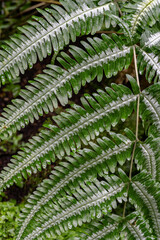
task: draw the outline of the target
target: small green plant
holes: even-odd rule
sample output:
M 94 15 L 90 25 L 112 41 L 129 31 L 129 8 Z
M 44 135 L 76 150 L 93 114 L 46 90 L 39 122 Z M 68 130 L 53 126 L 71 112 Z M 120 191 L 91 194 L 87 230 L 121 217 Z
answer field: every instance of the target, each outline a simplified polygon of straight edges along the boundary
M 20 212 L 20 206 L 15 204 L 17 203 L 16 202 L 12 200 L 13 201 L 0 202 L 0 239 L 2 240 L 6 239 L 7 240 L 11 240 L 16 239 L 15 235 L 17 227 L 18 227 L 18 220 Z
M 2 171 L 0 175 L 0 190 L 3 191 L 15 183 L 19 186 L 26 179 L 45 168 L 53 162 L 57 162 L 49 178 L 44 180 L 30 197 L 20 217 L 16 240 L 47 239 L 101 239 L 160 239 L 160 91 L 160 74 L 159 51 L 160 37 L 159 30 L 160 0 L 136 0 L 130 1 L 92 0 L 60 0 L 61 6 L 54 4 L 44 10 L 38 8 L 38 12 L 42 15 L 29 20 L 27 25 L 19 28 L 20 32 L 12 37 L 1 46 L 0 57 L 0 76 L 2 85 L 24 73 L 28 68 L 32 68 L 39 58 L 40 62 L 54 51 L 54 63 L 49 64 L 46 69 L 20 91 L 20 96 L 12 101 L 4 110 L 0 119 L 0 138 L 2 139 L 12 135 L 49 112 L 54 112 L 60 104 L 64 109 L 53 117 L 54 123 L 46 122 L 38 135 L 32 137 L 18 153 L 12 157 L 11 162 Z M 99 83 L 94 94 L 84 94 L 79 105 L 74 103 L 69 107 L 65 108 L 69 101 L 75 95 L 87 84 L 90 86 L 94 79 Z M 116 84 L 112 81 L 116 75 L 123 70 L 128 68 L 134 63 L 134 76 L 126 75 L 128 84 Z M 115 130 L 117 124 L 128 121 L 131 115 L 135 115 L 135 132 L 131 131 L 131 127 L 121 129 L 121 133 Z M 105 79 L 109 79 L 112 83 L 103 89 L 102 84 Z M 148 86 L 145 90 L 141 85 L 141 74 Z M 139 126 L 143 127 L 145 135 L 141 137 Z M 72 41 L 67 51 L 60 51 Z M 98 35 L 102 29 L 107 34 Z M 87 39 L 84 35 L 90 35 Z M 77 45 L 77 37 L 80 41 Z

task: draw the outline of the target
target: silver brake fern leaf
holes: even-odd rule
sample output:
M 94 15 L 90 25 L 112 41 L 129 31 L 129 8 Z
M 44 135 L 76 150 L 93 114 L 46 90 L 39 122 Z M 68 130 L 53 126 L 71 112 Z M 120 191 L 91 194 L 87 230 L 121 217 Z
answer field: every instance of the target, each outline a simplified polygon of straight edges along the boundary
M 95 220 L 90 223 L 87 223 L 81 226 L 81 232 L 80 230 L 76 228 L 76 239 L 79 240 L 83 239 L 84 240 L 101 240 L 122 239 L 147 240 L 156 239 L 154 235 L 152 235 L 150 227 L 146 224 L 143 217 L 137 212 L 134 212 L 123 218 L 120 216 L 113 214 L 108 215 L 110 216 L 104 216 L 100 219 Z
M 137 211 L 142 212 L 146 220 L 147 218 L 150 225 L 150 226 L 153 230 L 153 235 L 155 235 L 156 239 L 160 239 L 160 184 L 156 182 L 149 176 L 147 172 L 141 172 L 141 173 L 135 176 L 132 180 L 132 182 L 129 190 L 129 194 L 131 203 L 133 203 L 137 209 Z
M 142 92 L 142 98 L 140 108 L 140 112 L 143 123 L 147 130 L 148 128 L 149 130 L 148 134 L 154 137 L 155 139 L 156 137 L 159 138 L 160 136 L 160 93 L 160 83 L 155 83 L 157 84 L 152 85 Z
M 43 17 L 36 17 L 25 26 L 20 28 L 21 34 L 12 36 L 10 40 L 5 42 L 0 51 L 0 76 L 3 83 L 17 76 L 35 63 L 37 59 L 42 60 L 53 51 L 53 58 L 51 64 L 47 65 L 46 69 L 34 79 L 29 81 L 21 91 L 20 96 L 12 101 L 0 114 L 0 147 L 12 137 L 20 131 L 28 125 L 33 126 L 40 117 L 40 124 L 47 115 L 53 116 L 46 120 L 37 134 L 33 136 L 17 150 L 17 143 L 15 152 L 7 166 L 3 168 L 0 174 L 0 195 L 12 185 L 11 192 L 15 188 L 22 186 L 24 182 L 28 185 L 28 179 L 33 173 L 36 177 L 44 168 L 46 173 L 51 173 L 48 179 L 44 179 L 46 174 L 33 193 L 29 195 L 21 212 L 15 238 L 17 240 L 58 240 L 62 239 L 87 240 L 127 239 L 132 240 L 160 240 L 160 90 L 159 33 L 160 25 L 157 20 L 160 15 L 160 0 L 118 0 L 114 5 L 113 0 L 60 0 L 60 6 L 53 5 L 49 8 L 44 10 L 38 10 Z M 87 34 L 95 34 L 95 37 L 86 37 Z M 75 44 L 69 45 L 70 40 L 74 43 L 79 36 Z M 67 45 L 64 52 L 60 51 Z M 106 33 L 97 38 L 102 32 Z M 2 93 L 7 89 L 2 88 Z M 67 103 L 71 106 L 66 108 Z
M 45 206 L 46 211 L 45 213 L 42 207 L 39 215 L 36 216 L 41 216 L 42 221 L 34 222 L 34 227 L 28 228 L 26 230 L 21 237 L 16 238 L 19 239 L 34 239 L 37 237 L 41 240 L 41 234 L 48 236 L 54 236 L 59 235 L 70 228 L 75 227 L 83 224 L 81 223 L 89 222 L 93 219 L 98 217 L 99 219 L 104 213 L 105 215 L 110 212 L 112 208 L 117 208 L 117 201 L 121 202 L 126 200 L 126 196 L 127 184 L 123 182 L 120 178 L 114 175 L 108 176 L 105 172 L 104 174 L 102 168 L 101 178 L 103 175 L 103 179 L 100 183 L 97 179 L 98 176 L 95 176 L 94 181 L 90 181 L 90 183 L 78 181 L 78 178 L 74 188 L 74 181 L 70 183 L 70 187 L 62 189 L 57 196 L 49 201 Z M 52 207 L 50 212 L 47 210 L 50 204 Z
M 83 108 L 77 105 L 73 105 L 73 109 L 69 109 L 54 118 L 59 127 L 52 125 L 47 125 L 51 130 L 44 130 L 37 136 L 33 137 L 19 153 L 11 159 L 11 163 L 6 167 L 2 171 L 0 175 L 0 189 L 1 191 L 15 182 L 17 183 L 22 180 L 22 176 L 27 179 L 28 175 L 41 171 L 42 167 L 44 168 L 58 157 L 60 160 L 65 154 L 69 155 L 72 150 L 74 152 L 81 147 L 81 143 L 87 145 L 89 140 L 93 139 L 106 129 L 110 129 L 111 125 L 115 126 L 122 118 L 123 122 L 133 111 L 137 96 L 132 93 L 130 89 L 122 85 L 112 84 L 112 88 L 107 87 L 105 92 L 99 89 L 98 93 L 93 94 L 94 98 L 89 95 L 85 95 L 82 99 Z
M 147 79 L 150 84 L 153 79 L 155 83 L 156 82 L 160 80 L 160 65 L 159 56 L 153 52 L 149 52 L 145 49 L 142 47 L 136 46 L 138 56 L 137 57 L 139 72 L 142 75 L 146 69 L 146 79 Z
M 113 3 L 109 3 L 102 6 L 98 6 L 91 1 L 75 1 L 61 0 L 63 8 L 56 5 L 51 5 L 51 7 L 44 10 L 39 9 L 38 11 L 42 14 L 42 17 L 38 17 L 34 16 L 32 20 L 28 21 L 28 25 L 19 28 L 21 34 L 16 34 L 10 37 L 10 40 L 6 41 L 1 47 L 0 54 L 0 81 L 4 84 L 8 78 L 11 82 L 11 80 L 25 71 L 28 67 L 32 68 L 33 64 L 36 63 L 37 59 L 41 61 L 48 55 L 52 54 L 52 49 L 56 52 L 63 48 L 63 47 L 69 43 L 70 39 L 74 42 L 77 36 L 88 34 L 90 33 L 93 34 L 97 31 L 100 30 L 104 21 L 106 12 L 114 7 Z
M 160 182 L 160 150 L 159 152 L 160 146 L 160 140 L 157 138 L 156 138 L 148 137 L 145 142 L 139 143 L 138 144 L 137 149 L 136 147 L 135 161 L 137 165 L 137 168 L 140 169 L 147 170 L 147 172 L 153 177 L 151 178 L 159 182 Z
M 44 180 L 41 185 L 30 198 L 29 198 L 23 213 L 20 220 L 21 221 L 19 233 L 17 239 L 24 239 L 21 237 L 32 229 L 34 230 L 40 224 L 34 219 L 37 219 L 44 214 L 45 214 L 44 209 L 52 203 L 59 199 L 67 189 L 67 193 L 71 193 L 74 185 L 74 189 L 80 185 L 87 181 L 94 181 L 98 173 L 101 176 L 109 171 L 114 173 L 116 168 L 117 164 L 123 165 L 130 156 L 132 149 L 133 139 L 130 140 L 122 135 L 118 134 L 117 135 L 112 133 L 111 135 L 114 140 L 113 141 L 106 137 L 104 137 L 101 139 L 97 139 L 98 145 L 94 143 L 90 142 L 91 149 L 85 149 L 80 151 L 72 157 L 67 157 L 65 162 L 63 161 L 53 170 L 52 174 L 48 180 Z M 48 213 L 48 219 L 52 216 Z M 114 207 L 116 206 L 116 203 L 113 203 Z
M 159 49 L 160 45 L 160 35 L 159 26 L 154 26 L 151 28 L 149 28 L 142 34 L 141 39 L 141 45 L 142 45 L 146 48 L 152 48 L 152 49 L 156 47 L 158 47 Z
M 22 90 L 20 94 L 21 98 L 13 100 L 11 105 L 5 108 L 0 119 L 0 137 L 2 138 L 12 134 L 26 125 L 34 122 L 34 119 L 38 119 L 44 113 L 52 112 L 58 105 L 58 100 L 63 106 L 68 103 L 68 99 L 72 97 L 72 91 L 77 94 L 81 88 L 86 82 L 90 82 L 97 77 L 98 82 L 102 80 L 104 71 L 107 78 L 115 75 L 124 68 L 128 68 L 132 60 L 132 47 L 126 47 L 122 41 L 117 35 L 113 34 L 112 39 L 106 35 L 102 35 L 102 39 L 98 38 L 88 38 L 88 43 L 83 41 L 84 50 L 81 48 L 75 46 L 71 46 L 70 51 L 73 57 L 72 57 L 67 54 L 62 52 L 60 56 L 57 59 L 62 67 L 50 64 L 43 74 L 38 75 L 30 85 L 26 86 L 26 89 Z
M 160 42 L 158 26 L 155 26 L 152 31 L 147 29 L 142 35 L 140 43 L 140 46 L 137 46 L 137 52 L 138 56 L 137 57 L 139 72 L 142 75 L 146 70 L 146 78 L 150 84 L 153 79 L 155 83 L 156 82 L 159 81 L 160 77 L 160 70 L 159 51 L 159 44 Z
M 140 31 L 141 32 L 140 28 L 144 28 L 145 24 L 149 22 L 152 26 L 155 23 L 159 16 L 158 15 L 156 11 L 154 11 L 160 4 L 160 0 L 140 0 L 136 5 L 136 11 L 131 17 L 131 33 L 133 36 Z
M 122 218 L 116 215 L 117 219 L 115 221 L 115 215 L 112 216 L 112 214 L 108 216 L 105 216 L 101 219 L 99 219 L 95 220 L 90 223 L 87 223 L 81 226 L 82 232 L 78 231 L 76 231 L 77 234 L 76 239 L 79 240 L 83 239 L 84 240 L 91 240 L 112 239 L 116 238 L 115 239 L 119 237 L 119 234 L 122 230 L 123 225 L 120 221 L 121 219 Z
M 123 225 L 124 229 L 123 231 L 127 233 L 127 238 L 125 239 L 144 240 L 152 240 L 157 238 L 152 234 L 152 232 L 150 226 L 146 223 L 144 217 L 140 214 L 138 212 L 134 212 L 130 214 L 123 220 Z
M 120 27 L 124 34 L 127 38 L 127 40 L 126 38 L 127 43 L 131 45 L 133 40 L 133 37 L 130 30 L 129 25 L 129 24 L 119 17 L 110 13 L 108 14 L 110 17 L 110 18 L 115 20 Z

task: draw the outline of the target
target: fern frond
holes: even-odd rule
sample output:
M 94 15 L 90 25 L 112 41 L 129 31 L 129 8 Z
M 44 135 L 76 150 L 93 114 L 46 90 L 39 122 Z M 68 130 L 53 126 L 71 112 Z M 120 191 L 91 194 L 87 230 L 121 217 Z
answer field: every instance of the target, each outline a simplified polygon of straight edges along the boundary
M 148 48 L 159 47 L 160 45 L 160 36 L 159 27 L 155 26 L 157 27 L 152 27 L 150 30 L 150 28 L 148 29 L 142 34 L 141 39 L 141 46 L 145 46 L 143 47 Z
M 112 203 L 116 201 L 120 202 L 127 199 L 126 198 L 127 185 L 122 182 L 122 180 L 114 175 L 110 177 L 104 174 L 103 177 L 104 181 L 93 180 L 95 181 L 89 184 L 85 183 L 81 183 L 81 188 L 77 188 L 72 190 L 72 196 L 68 195 L 61 195 L 61 198 L 54 202 L 50 201 L 49 207 L 46 206 L 45 210 L 41 212 L 41 219 L 37 225 L 35 221 L 31 228 L 26 231 L 21 238 L 17 238 L 17 240 L 22 239 L 33 239 L 36 237 L 41 237 L 41 234 L 52 237 L 55 235 L 59 235 L 70 228 L 70 229 L 74 226 L 81 226 L 85 222 L 89 222 L 95 218 L 101 218 L 102 214 L 106 214 L 111 211 L 112 207 L 116 207 Z
M 84 240 L 108 240 L 123 239 L 128 240 L 126 239 L 135 240 L 156 240 L 156 236 L 153 235 L 149 225 L 144 217 L 142 216 L 137 212 L 134 212 L 123 218 L 120 215 L 110 214 L 108 216 L 104 216 L 100 219 L 94 220 L 90 223 L 83 224 L 80 228 L 78 227 L 73 229 L 72 231 L 76 233 L 76 237 L 72 239 L 72 237 L 69 237 L 70 240 L 75 240 L 73 239 L 79 240 L 83 239 Z M 70 232 L 69 230 L 65 236 L 70 236 Z M 62 238 L 60 237 L 61 238 L 57 238 L 57 240 Z
M 150 84 L 153 79 L 154 79 L 154 83 L 155 82 L 159 81 L 160 77 L 160 64 L 158 55 L 153 53 L 149 53 L 143 48 L 141 48 L 137 46 L 138 55 L 137 57 L 139 72 L 142 75 L 146 70 L 146 78 Z
M 140 215 L 136 212 L 134 212 L 126 217 L 124 223 L 123 222 L 125 229 L 124 231 L 127 232 L 127 239 L 134 240 L 152 240 L 157 238 L 153 235 L 152 234 L 151 229 L 150 229 L 148 224 L 146 223 L 146 219 L 145 219 Z
M 142 28 L 146 25 L 143 23 L 147 23 L 148 21 L 149 20 L 153 25 L 158 18 L 158 14 L 155 13 L 157 12 L 153 10 L 157 7 L 158 8 L 160 4 L 160 1 L 158 0 L 140 0 L 136 6 L 136 12 L 130 17 L 132 17 L 131 26 L 131 34 L 134 35 L 138 32 L 138 26 L 140 29 L 140 27 Z
M 139 143 L 137 147 L 136 152 L 135 161 L 138 167 L 138 170 L 141 169 L 145 170 L 151 175 L 154 180 L 159 181 L 160 181 L 160 151 L 159 153 L 160 146 L 160 141 L 157 139 L 148 138 L 144 143 Z
M 94 220 L 90 223 L 83 224 L 79 230 L 79 228 L 75 228 L 72 230 L 76 232 L 76 235 L 75 239 L 78 240 L 82 240 L 80 239 L 87 240 L 106 240 L 123 239 L 128 240 L 126 239 L 135 240 L 155 240 L 156 238 L 152 233 L 152 231 L 149 226 L 149 225 L 146 221 L 146 219 L 137 212 L 134 212 L 123 218 L 120 216 L 113 214 L 109 214 L 109 216 L 104 216 L 100 219 Z M 70 230 L 67 235 L 68 236 L 70 232 Z
M 32 222 L 40 215 L 44 208 L 48 205 L 50 201 L 54 202 L 54 199 L 57 199 L 60 194 L 63 194 L 65 188 L 69 194 L 72 190 L 72 186 L 78 186 L 82 183 L 88 181 L 94 181 L 98 174 L 101 176 L 109 171 L 114 172 L 117 164 L 123 165 L 126 160 L 130 158 L 130 156 L 132 149 L 132 141 L 122 135 L 116 135 L 117 144 L 105 137 L 102 139 L 97 139 L 98 145 L 91 143 L 89 144 L 92 146 L 92 150 L 86 149 L 79 151 L 79 154 L 74 154 L 74 158 L 72 157 L 67 157 L 65 162 L 60 162 L 60 166 L 56 167 L 55 168 L 50 177 L 50 180 L 45 180 L 37 190 L 34 195 L 29 198 L 28 203 L 21 218 L 22 223 L 20 227 L 19 236 L 21 236 L 25 230 L 31 228 Z M 115 136 L 112 134 L 113 138 Z
M 121 229 L 118 224 L 114 223 L 116 224 L 106 224 L 109 222 L 105 221 L 107 222 L 102 223 L 105 224 L 103 227 L 104 228 L 94 233 L 92 232 L 94 232 L 92 228 L 91 227 L 92 233 L 93 234 L 89 237 L 85 239 L 87 240 L 96 240 L 94 239 L 101 240 L 105 239 L 108 240 L 106 239 L 110 240 L 115 238 L 118 237 Z
M 124 35 L 128 38 L 126 39 L 127 43 L 131 45 L 133 40 L 133 36 L 131 34 L 130 29 L 128 23 L 123 20 L 119 17 L 110 13 L 108 15 L 115 20 L 120 27 L 123 31 Z
M 101 219 L 95 220 L 88 224 L 85 224 L 84 227 L 82 225 L 82 232 L 77 234 L 77 240 L 82 240 L 80 239 L 87 240 L 100 240 L 107 239 L 109 240 L 118 238 L 120 233 L 122 229 L 122 224 L 118 222 L 120 221 L 114 221 L 116 220 L 112 219 L 112 215 L 110 216 L 103 216 Z
M 149 128 L 149 135 L 150 135 L 156 138 L 156 137 L 160 137 L 160 93 L 159 95 L 160 89 L 160 84 L 158 83 L 149 87 L 142 92 L 142 97 L 140 107 L 140 112 L 143 123 L 146 128 L 150 127 Z
M 81 146 L 81 142 L 87 146 L 89 139 L 93 139 L 107 128 L 110 129 L 111 125 L 115 126 L 121 118 L 123 121 L 132 113 L 137 96 L 132 94 L 131 90 L 121 85 L 112 84 L 112 88 L 106 88 L 106 92 L 99 90 L 98 93 L 93 94 L 94 98 L 89 95 L 85 95 L 82 99 L 83 108 L 77 105 L 73 105 L 74 109 L 69 109 L 64 113 L 54 118 L 59 127 L 52 125 L 47 126 L 52 130 L 44 130 L 37 136 L 32 138 L 23 150 L 18 153 L 11 161 L 12 163 L 5 167 L 0 174 L 0 188 L 1 190 L 11 185 L 15 182 L 18 182 L 22 180 L 22 176 L 25 178 L 33 172 L 41 171 L 42 167 L 46 169 L 46 165 L 51 163 L 51 159 L 53 162 L 57 156 L 60 160 L 65 154 L 69 155 L 70 151 L 74 151 Z
M 19 240 L 56 240 L 60 239 L 81 240 L 123 240 L 160 240 L 160 60 L 160 36 L 159 32 L 160 0 L 59 0 L 59 4 L 55 4 L 45 9 L 38 9 L 40 17 L 34 16 L 26 25 L 19 28 L 19 33 L 12 36 L 2 44 L 0 51 L 0 85 L 17 78 L 29 68 L 33 67 L 37 60 L 41 61 L 53 52 L 53 57 L 49 65 L 20 91 L 20 96 L 11 101 L 0 115 L 0 150 L 8 140 L 14 143 L 12 148 L 17 154 L 12 156 L 11 161 L 0 173 L 0 194 L 14 183 L 21 187 L 31 175 L 41 171 L 53 162 L 53 169 L 49 178 L 41 181 L 33 194 L 29 195 L 19 217 L 19 222 L 15 238 Z M 46 121 L 39 133 L 34 136 L 17 151 L 18 145 L 13 134 L 42 117 L 62 106 L 57 115 Z M 67 110 L 64 106 L 71 102 L 80 91 L 88 92 L 86 86 L 94 80 L 99 83 L 105 78 L 109 79 L 105 90 L 97 89 L 98 85 L 93 83 L 96 92 L 91 95 L 85 93 L 79 105 L 73 103 Z M 60 51 L 69 44 L 64 53 Z M 85 35 L 96 35 L 93 37 L 85 37 Z M 143 74 L 142 83 L 139 74 Z M 97 37 L 102 32 L 108 33 Z M 119 84 L 111 83 L 112 79 Z M 8 86 L 1 91 L 7 91 Z M 135 134 L 130 130 L 135 128 Z M 78 36 L 78 41 L 73 45 Z
M 98 38 L 93 39 L 89 38 L 88 40 L 90 44 L 86 42 L 81 43 L 85 47 L 85 51 L 82 49 L 71 45 L 70 53 L 73 55 L 74 59 L 65 53 L 61 53 L 61 57 L 57 59 L 63 67 L 59 67 L 54 65 L 48 65 L 48 69 L 44 70 L 44 74 L 39 75 L 35 80 L 31 82 L 31 85 L 27 86 L 25 90 L 22 90 L 20 94 L 22 98 L 20 99 L 12 100 L 13 104 L 5 108 L 0 119 L 0 136 L 2 137 L 14 134 L 12 133 L 22 128 L 30 122 L 33 123 L 34 119 L 38 119 L 44 112 L 47 113 L 58 107 L 58 100 L 62 105 L 66 105 L 68 102 L 68 98 L 72 97 L 72 89 L 77 94 L 80 88 L 97 77 L 97 81 L 101 81 L 103 76 L 103 70 L 107 78 L 117 74 L 121 70 L 128 67 L 132 59 L 132 50 L 130 47 L 126 47 L 116 35 L 113 35 L 113 40 L 106 35 L 102 35 L 103 40 Z
M 132 182 L 129 190 L 129 194 L 131 202 L 134 203 L 134 204 L 137 209 L 137 211 L 141 211 L 144 215 L 146 220 L 147 218 L 150 224 L 150 225 L 154 231 L 154 233 L 159 240 L 160 236 L 160 187 L 159 183 L 157 183 L 149 176 L 147 172 L 141 172 L 141 173 L 135 176 L 132 180 Z
M 37 62 L 37 58 L 41 61 L 48 55 L 52 54 L 52 47 L 56 53 L 60 50 L 69 43 L 70 39 L 74 42 L 78 36 L 91 33 L 92 34 L 101 29 L 104 21 L 106 12 L 110 10 L 110 6 L 113 6 L 113 3 L 109 3 L 101 6 L 98 6 L 89 0 L 84 2 L 74 1 L 69 1 L 65 0 L 61 2 L 64 8 L 55 5 L 51 5 L 52 8 L 48 8 L 44 10 L 39 9 L 38 11 L 42 14 L 42 17 L 38 17 L 34 16 L 32 21 L 28 21 L 28 25 L 19 28 L 21 33 L 13 35 L 10 40 L 6 41 L 4 45 L 1 45 L 2 49 L 0 52 L 0 80 L 4 84 L 7 79 L 11 80 L 17 76 L 21 73 L 23 74 L 28 67 L 32 68 L 33 64 Z

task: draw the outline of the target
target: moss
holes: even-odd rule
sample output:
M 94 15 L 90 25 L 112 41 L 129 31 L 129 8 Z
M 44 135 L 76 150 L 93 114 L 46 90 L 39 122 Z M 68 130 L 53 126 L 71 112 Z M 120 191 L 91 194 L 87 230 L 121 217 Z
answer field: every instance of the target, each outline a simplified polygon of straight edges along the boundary
M 0 203 L 0 240 L 5 240 L 3 239 L 12 240 L 16 239 L 15 236 L 16 229 L 18 225 L 18 219 L 22 205 L 17 205 L 15 200 L 9 200 L 11 201 L 1 202 Z

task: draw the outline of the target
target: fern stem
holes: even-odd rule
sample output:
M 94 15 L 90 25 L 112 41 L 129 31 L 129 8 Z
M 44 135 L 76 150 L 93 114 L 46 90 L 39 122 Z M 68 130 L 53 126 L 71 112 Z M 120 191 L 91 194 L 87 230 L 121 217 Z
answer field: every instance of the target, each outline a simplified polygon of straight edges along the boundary
M 140 98 L 140 93 L 137 98 L 137 106 L 136 121 L 136 134 L 135 132 L 136 138 L 135 143 L 134 145 L 132 154 L 131 159 L 130 171 L 129 175 L 129 179 L 131 182 L 132 174 L 133 164 L 135 152 L 137 141 L 138 143 L 138 137 L 139 121 L 139 114 Z M 140 91 L 140 84 L 138 72 L 137 63 L 136 53 L 135 46 L 133 46 L 134 60 L 135 69 L 136 75 L 137 84 L 139 88 Z
M 133 47 L 134 58 L 134 62 L 136 74 L 136 78 L 139 89 L 140 91 L 140 84 L 138 71 L 137 64 L 137 60 L 136 53 L 135 44 Z
M 111 31 L 101 30 L 103 31 L 98 31 L 95 33 L 99 34 L 103 34 L 101 33 L 108 34 L 113 34 L 114 33 L 118 35 L 124 35 L 124 33 L 122 32 Z
M 58 1 L 50 0 L 30 0 L 33 2 L 41 2 L 53 4 L 59 5 L 63 5 Z
M 137 98 L 137 103 L 136 120 L 136 128 L 135 132 L 136 138 L 133 148 L 132 154 L 131 157 L 131 161 L 129 175 L 129 181 L 127 191 L 127 195 L 128 197 L 129 187 L 130 183 L 132 179 L 132 174 L 134 159 L 136 147 L 138 140 L 139 142 L 138 138 L 139 122 L 139 115 L 140 99 L 140 93 Z M 138 86 L 141 93 L 140 86 L 139 75 L 138 73 L 137 62 L 135 46 L 133 46 L 134 60 L 134 62 L 136 77 L 137 84 Z M 125 217 L 125 212 L 126 210 L 127 200 L 124 205 L 123 213 L 123 217 Z
M 115 2 L 117 6 L 120 16 L 122 16 L 122 12 L 117 1 L 118 0 L 115 0 Z

